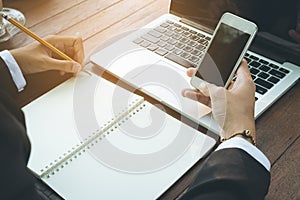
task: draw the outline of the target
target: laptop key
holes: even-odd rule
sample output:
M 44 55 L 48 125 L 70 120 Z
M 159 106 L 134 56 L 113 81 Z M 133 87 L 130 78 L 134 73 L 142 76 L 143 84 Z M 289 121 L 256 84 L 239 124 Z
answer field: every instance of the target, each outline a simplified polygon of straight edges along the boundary
M 178 42 L 175 46 L 181 49 L 182 48 L 186 45 L 182 44 L 184 43 Z
M 206 36 L 205 35 L 201 33 L 199 33 L 196 35 L 202 38 Z
M 195 49 L 190 53 L 193 54 L 195 56 L 197 56 L 201 54 L 201 51 L 200 51 L 196 49 Z
M 269 73 L 279 78 L 282 78 L 286 75 L 284 73 L 277 71 L 279 70 L 272 69 Z
M 149 31 L 148 34 L 153 36 L 157 38 L 161 37 L 163 35 L 161 33 L 153 30 L 151 31 Z
M 270 63 L 269 66 L 275 69 L 278 69 L 280 67 L 272 63 Z
M 160 25 L 161 27 L 166 28 L 170 25 L 166 23 L 164 23 Z
M 188 44 L 188 45 L 193 46 L 193 47 L 197 45 L 197 42 L 195 41 L 190 41 Z
M 246 57 L 245 58 L 248 64 L 249 63 L 251 62 L 251 59 Z
M 166 41 L 170 38 L 168 36 L 164 35 L 161 37 L 160 36 L 160 40 L 165 41 Z
M 250 58 L 254 60 L 259 60 L 259 58 L 253 55 L 251 55 Z
M 192 47 L 188 46 L 186 46 L 186 48 L 185 46 L 183 50 L 189 52 L 190 52 L 194 49 Z
M 175 34 L 171 37 L 176 40 L 180 40 L 182 38 L 181 35 L 177 34 Z
M 271 68 L 265 65 L 262 65 L 259 69 L 265 72 L 268 72 Z
M 259 62 L 265 65 L 268 65 L 269 63 L 269 62 L 262 59 L 260 59 Z
M 154 30 L 158 32 L 163 33 L 167 31 L 164 27 L 160 26 L 158 28 L 157 26 Z
M 264 88 L 259 86 L 260 85 L 256 85 L 256 92 L 263 95 L 264 94 L 267 92 L 267 89 Z
M 189 31 L 189 28 L 182 26 L 182 29 L 186 31 Z
M 174 46 L 170 44 L 169 44 L 163 48 L 167 49 L 165 50 L 172 51 L 174 48 Z
M 289 73 L 289 70 L 288 70 L 284 68 L 282 68 L 278 69 L 282 72 L 287 73 L 285 74 Z
M 275 84 L 281 80 L 273 76 L 272 76 L 267 80 L 270 82 L 274 83 Z
M 270 75 L 264 72 L 262 72 L 258 74 L 258 77 L 265 79 L 269 77 Z
M 199 58 L 195 56 L 191 56 L 193 57 L 190 57 L 189 61 L 193 62 L 191 63 L 197 63 L 195 62 L 199 61 Z
M 189 38 L 194 41 L 198 41 L 200 38 L 198 36 L 194 35 L 190 36 Z
M 159 42 L 159 39 L 151 35 L 147 34 L 146 34 L 142 36 L 142 38 L 152 43 L 154 43 L 154 44 Z
M 170 39 L 166 42 L 172 45 L 175 45 L 177 42 L 177 40 L 170 38 L 172 39 Z
M 255 75 L 259 73 L 259 70 L 254 68 L 251 68 L 250 71 L 251 74 Z
M 180 42 L 185 43 L 189 42 L 189 39 L 188 39 L 184 37 L 180 39 Z
M 140 38 L 135 38 L 137 39 L 133 40 L 134 43 L 139 44 L 144 41 L 144 40 Z
M 174 62 L 183 66 L 187 68 L 194 67 L 195 67 L 194 65 L 184 59 L 179 56 L 176 56 L 178 55 L 172 53 L 168 53 L 165 57 L 170 60 L 174 61 Z
M 273 87 L 273 84 L 270 83 L 260 78 L 257 78 L 254 82 L 259 85 L 264 87 L 265 88 L 269 89 Z
M 180 24 L 174 23 L 174 27 L 175 26 L 180 28 L 182 26 Z
M 206 47 L 200 44 L 197 46 L 196 45 L 196 49 L 201 50 L 199 51 L 204 51 Z
M 147 47 L 147 49 L 151 51 L 155 51 L 158 47 L 159 46 L 153 44 Z
M 249 63 L 249 65 L 257 68 L 258 67 L 261 65 L 259 62 L 253 61 Z M 250 55 L 250 57 L 251 57 L 251 56 Z
M 180 55 L 180 56 L 184 58 L 185 59 L 189 58 L 190 56 L 188 53 L 184 52 Z
M 159 49 L 155 50 L 155 54 L 156 53 L 162 56 L 166 55 L 168 52 L 167 50 L 161 48 L 157 48 Z
M 174 53 L 178 55 L 182 53 L 183 51 L 181 49 L 177 49 L 177 48 L 173 50 L 173 54 Z
M 146 47 L 150 46 L 151 43 L 147 41 L 143 41 L 140 45 L 141 46 L 146 48 Z
M 191 33 L 186 31 L 185 33 L 184 31 L 184 35 L 187 37 L 190 37 L 192 34 Z
M 157 43 L 158 46 L 163 47 L 167 45 L 167 43 L 166 42 L 160 41 L 161 42 Z
M 190 30 L 189 32 L 195 35 L 196 33 L 197 35 L 197 32 L 193 30 Z

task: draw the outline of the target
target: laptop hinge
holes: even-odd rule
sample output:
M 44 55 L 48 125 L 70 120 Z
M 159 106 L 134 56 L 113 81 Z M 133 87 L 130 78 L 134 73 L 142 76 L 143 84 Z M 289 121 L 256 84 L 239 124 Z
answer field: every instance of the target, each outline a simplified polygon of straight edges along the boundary
M 182 18 L 181 18 L 180 22 L 187 24 L 188 24 L 188 25 L 201 30 L 209 34 L 213 34 L 213 30 L 204 26 L 203 26 L 188 19 Z

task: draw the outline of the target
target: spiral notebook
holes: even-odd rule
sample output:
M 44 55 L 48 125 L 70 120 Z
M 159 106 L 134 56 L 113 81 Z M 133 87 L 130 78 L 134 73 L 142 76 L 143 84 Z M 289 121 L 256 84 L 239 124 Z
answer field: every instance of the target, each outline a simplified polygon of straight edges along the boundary
M 25 114 L 27 130 L 32 146 L 28 167 L 33 173 L 65 199 L 154 199 L 160 196 L 214 146 L 215 140 L 190 127 L 175 119 L 137 95 L 99 77 L 94 75 L 90 76 L 81 74 L 76 78 L 72 78 L 22 108 Z

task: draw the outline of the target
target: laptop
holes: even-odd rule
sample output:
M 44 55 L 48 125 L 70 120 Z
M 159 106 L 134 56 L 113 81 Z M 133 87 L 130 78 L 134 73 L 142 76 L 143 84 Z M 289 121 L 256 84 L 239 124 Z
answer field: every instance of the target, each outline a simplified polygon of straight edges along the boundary
M 100 68 L 113 74 L 130 85 L 135 87 L 197 123 L 216 133 L 220 132 L 218 126 L 212 118 L 210 109 L 202 104 L 181 96 L 182 89 L 191 88 L 190 79 L 186 74 L 186 69 L 190 67 L 196 67 L 199 63 L 207 46 L 210 42 L 213 31 L 223 13 L 230 12 L 252 21 L 258 25 L 259 30 L 254 41 L 244 57 L 248 62 L 251 74 L 256 86 L 255 118 L 257 118 L 265 111 L 296 83 L 300 76 L 300 45 L 290 37 L 288 33 L 290 29 L 296 29 L 296 25 L 300 22 L 300 0 L 287 1 L 283 4 L 280 0 L 264 1 L 255 0 L 251 1 L 243 0 L 238 1 L 234 0 L 171 0 L 168 14 L 161 16 L 142 28 L 112 40 L 113 42 L 91 55 L 90 60 Z

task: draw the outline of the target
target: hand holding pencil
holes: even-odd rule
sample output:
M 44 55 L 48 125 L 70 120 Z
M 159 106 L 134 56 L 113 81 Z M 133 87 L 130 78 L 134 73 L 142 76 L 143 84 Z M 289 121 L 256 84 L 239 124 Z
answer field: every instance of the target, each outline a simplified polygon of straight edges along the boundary
M 91 73 L 87 71 L 81 66 L 83 62 L 84 58 L 84 52 L 83 48 L 82 39 L 77 37 L 61 36 L 49 36 L 43 39 L 13 19 L 2 13 L 1 14 L 4 18 L 30 36 L 34 39 L 40 43 L 35 42 L 23 47 L 16 49 L 10 51 L 22 69 L 23 73 L 27 74 L 45 71 L 50 70 L 59 70 L 63 72 L 68 72 L 77 74 L 79 71 L 83 71 L 89 74 Z

